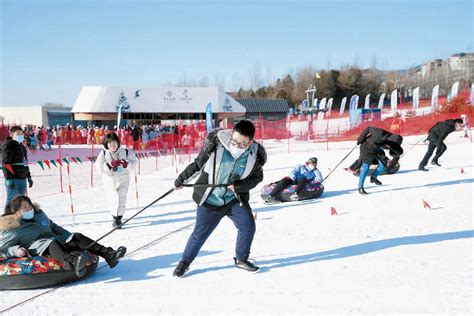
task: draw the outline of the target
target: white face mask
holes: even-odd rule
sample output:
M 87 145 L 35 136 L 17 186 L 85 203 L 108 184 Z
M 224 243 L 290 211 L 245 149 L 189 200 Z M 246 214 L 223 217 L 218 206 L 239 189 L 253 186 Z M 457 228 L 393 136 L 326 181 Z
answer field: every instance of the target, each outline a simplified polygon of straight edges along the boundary
M 229 148 L 229 150 L 234 159 L 238 159 L 239 157 L 243 155 L 243 153 L 247 150 L 245 149 L 240 148 L 230 145 Z
M 34 215 L 34 209 L 27 211 L 22 213 L 22 219 L 26 220 L 30 220 L 33 219 Z
M 20 143 L 22 143 L 24 140 L 24 135 L 16 135 L 13 139 Z

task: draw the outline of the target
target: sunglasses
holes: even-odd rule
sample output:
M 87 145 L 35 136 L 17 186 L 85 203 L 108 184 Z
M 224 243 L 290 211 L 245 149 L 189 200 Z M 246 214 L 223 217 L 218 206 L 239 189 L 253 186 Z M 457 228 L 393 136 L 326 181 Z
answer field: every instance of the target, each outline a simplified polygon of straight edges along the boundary
M 242 143 L 236 140 L 232 137 L 230 139 L 230 143 L 231 145 L 241 149 L 244 149 L 248 147 L 250 143 Z

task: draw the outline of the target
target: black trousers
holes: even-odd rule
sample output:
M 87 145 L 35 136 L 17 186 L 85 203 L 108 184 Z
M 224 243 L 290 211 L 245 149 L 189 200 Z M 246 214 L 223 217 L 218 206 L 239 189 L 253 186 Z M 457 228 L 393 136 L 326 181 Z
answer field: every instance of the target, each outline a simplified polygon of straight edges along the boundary
M 419 166 L 420 168 L 426 166 L 435 149 L 436 149 L 436 153 L 432 160 L 432 161 L 437 162 L 438 160 L 443 154 L 446 151 L 447 147 L 444 143 L 443 141 L 430 141 L 428 147 L 428 149 Z
M 63 262 L 66 257 L 73 251 L 80 250 L 84 250 L 94 241 L 89 238 L 79 233 L 74 233 L 72 238 L 69 242 L 64 245 L 55 240 L 54 240 L 49 244 L 48 248 L 44 253 L 44 255 L 48 255 L 57 260 Z M 99 254 L 98 251 L 102 245 L 96 244 L 88 250 L 92 253 Z
M 278 182 L 270 194 L 270 196 L 274 197 L 278 194 L 282 192 L 286 187 L 292 184 L 297 184 L 296 191 L 295 191 L 297 194 L 304 188 L 308 181 L 306 178 L 302 178 L 295 182 L 291 178 L 287 177 L 285 177 Z

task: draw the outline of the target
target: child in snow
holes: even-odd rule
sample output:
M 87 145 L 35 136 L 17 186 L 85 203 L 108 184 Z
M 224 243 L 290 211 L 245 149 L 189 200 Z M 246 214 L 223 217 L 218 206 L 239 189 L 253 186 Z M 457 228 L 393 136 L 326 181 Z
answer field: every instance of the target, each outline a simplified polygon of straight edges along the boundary
M 321 173 L 317 168 L 317 161 L 318 161 L 316 157 L 312 157 L 303 165 L 299 165 L 293 169 L 290 175 L 280 180 L 276 185 L 272 191 L 269 196 L 265 201 L 265 203 L 270 204 L 278 202 L 276 201 L 275 196 L 284 190 L 288 186 L 293 184 L 297 184 L 296 190 L 294 194 L 290 196 L 290 200 L 295 201 L 299 199 L 298 193 L 300 193 L 304 188 L 309 181 L 313 181 L 322 182 L 322 177 Z
M 113 226 L 120 228 L 122 223 L 121 219 L 125 213 L 126 205 L 126 201 L 130 180 L 130 174 L 129 170 L 135 167 L 137 160 L 134 152 L 120 146 L 120 141 L 116 133 L 111 133 L 106 135 L 104 143 L 104 150 L 98 155 L 96 163 L 96 169 L 101 173 L 104 187 L 110 210 L 114 219 Z
M 64 264 L 64 270 L 73 270 L 79 279 L 86 273 L 85 267 L 87 256 L 84 250 L 87 249 L 93 254 L 97 255 L 105 259 L 108 265 L 112 268 L 118 264 L 118 260 L 124 256 L 126 252 L 126 247 L 120 247 L 116 250 L 97 243 L 93 244 L 93 240 L 79 233 L 71 233 L 49 219 L 47 215 L 34 203 L 27 196 L 16 196 L 11 202 L 10 207 L 6 209 L 5 213 L 0 219 L 0 257 L 6 258 L 17 257 L 38 256 L 49 256 Z

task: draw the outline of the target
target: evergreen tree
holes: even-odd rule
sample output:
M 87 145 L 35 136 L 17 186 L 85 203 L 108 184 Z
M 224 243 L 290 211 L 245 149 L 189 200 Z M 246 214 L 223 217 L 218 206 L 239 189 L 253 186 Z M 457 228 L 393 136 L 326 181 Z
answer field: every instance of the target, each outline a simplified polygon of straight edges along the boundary
M 130 110 L 131 108 L 130 104 L 129 104 L 127 99 L 123 91 L 121 92 L 116 105 L 116 111 L 118 112 L 121 106 L 121 111 L 124 112 L 126 112 Z

